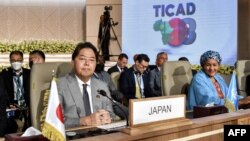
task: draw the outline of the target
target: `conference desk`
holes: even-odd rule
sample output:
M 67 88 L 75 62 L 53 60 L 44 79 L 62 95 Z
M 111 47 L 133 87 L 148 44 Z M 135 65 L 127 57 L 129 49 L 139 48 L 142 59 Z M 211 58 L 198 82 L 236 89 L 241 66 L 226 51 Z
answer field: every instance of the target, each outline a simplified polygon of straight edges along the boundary
M 217 141 L 223 141 L 224 137 L 223 136 L 223 129 L 224 125 L 230 125 L 235 124 L 233 125 L 240 124 L 238 125 L 246 124 L 250 124 L 250 108 L 245 110 L 240 110 L 236 112 L 228 113 L 217 115 L 193 119 L 189 120 L 193 123 L 186 125 L 170 125 L 162 123 L 158 123 L 160 124 L 152 127 L 148 126 L 138 128 L 138 132 L 136 134 L 130 135 L 121 131 L 121 132 L 112 133 L 108 134 L 85 138 L 75 139 L 75 141 L 84 141 L 86 140 L 91 141 L 118 140 L 132 140 L 159 141 L 174 140 L 172 141 L 179 140 L 193 140 L 212 141 L 210 140 Z

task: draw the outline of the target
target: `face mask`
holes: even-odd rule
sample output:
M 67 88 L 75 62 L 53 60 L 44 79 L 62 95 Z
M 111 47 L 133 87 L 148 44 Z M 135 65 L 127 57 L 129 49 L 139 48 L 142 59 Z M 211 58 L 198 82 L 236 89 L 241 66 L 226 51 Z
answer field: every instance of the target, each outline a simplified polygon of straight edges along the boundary
M 13 62 L 12 64 L 11 62 L 11 67 L 15 70 L 20 70 L 22 66 L 22 62 Z
M 32 68 L 33 62 L 34 61 L 30 61 L 29 63 L 29 67 Z

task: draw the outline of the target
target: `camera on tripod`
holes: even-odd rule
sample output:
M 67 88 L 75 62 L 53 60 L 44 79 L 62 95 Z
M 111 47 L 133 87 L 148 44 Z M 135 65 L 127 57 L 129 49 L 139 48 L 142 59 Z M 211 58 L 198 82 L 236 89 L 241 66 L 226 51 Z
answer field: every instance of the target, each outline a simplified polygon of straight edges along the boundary
M 105 6 L 104 9 L 105 10 L 103 14 L 104 16 L 104 22 L 109 22 L 110 18 L 110 12 L 108 12 L 112 10 L 112 6 Z
M 116 40 L 121 51 L 121 47 L 115 32 L 113 28 L 114 26 L 118 25 L 118 22 L 114 22 L 113 18 L 110 17 L 110 11 L 112 10 L 112 6 L 110 5 L 108 5 L 104 7 L 104 11 L 102 15 L 100 17 L 99 31 L 98 36 L 99 45 L 103 56 L 105 60 L 109 60 L 109 58 L 111 55 L 109 53 L 109 43 L 111 39 L 114 40 Z M 111 37 L 110 31 L 112 31 L 114 37 Z
M 112 6 L 110 4 L 109 6 L 105 6 L 104 9 L 106 11 L 112 10 Z
M 105 10 L 103 14 L 104 16 L 104 23 L 106 24 L 107 22 L 110 26 L 114 26 L 118 25 L 118 22 L 114 22 L 112 18 L 110 18 L 110 11 L 112 10 L 112 6 L 110 5 L 106 6 L 105 5 L 104 10 Z

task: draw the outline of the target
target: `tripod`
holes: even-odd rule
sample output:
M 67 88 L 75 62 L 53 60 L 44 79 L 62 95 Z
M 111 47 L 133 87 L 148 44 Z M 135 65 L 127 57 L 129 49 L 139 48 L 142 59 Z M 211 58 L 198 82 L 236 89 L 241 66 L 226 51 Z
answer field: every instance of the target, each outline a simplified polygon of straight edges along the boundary
M 114 26 L 118 25 L 118 22 L 115 23 L 112 18 L 109 17 L 109 13 L 107 14 L 105 14 L 100 17 L 104 16 L 104 20 L 102 22 L 104 23 L 100 23 L 99 30 L 98 38 L 100 39 L 100 48 L 102 51 L 102 55 L 103 55 L 105 60 L 109 60 L 109 57 L 112 56 L 119 56 L 117 55 L 110 55 L 109 52 L 109 45 L 111 37 L 110 33 L 110 29 L 111 29 L 114 36 L 114 38 L 113 39 L 117 41 L 118 46 L 121 52 L 121 46 L 119 42 L 116 34 L 113 27 Z M 100 54 L 100 51 L 99 52 Z

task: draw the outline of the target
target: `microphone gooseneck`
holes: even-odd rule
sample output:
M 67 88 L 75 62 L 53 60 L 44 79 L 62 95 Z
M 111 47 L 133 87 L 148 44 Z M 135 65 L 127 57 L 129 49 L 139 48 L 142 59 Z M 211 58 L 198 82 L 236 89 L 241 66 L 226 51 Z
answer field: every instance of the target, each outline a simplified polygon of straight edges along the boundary
M 119 107 L 119 108 L 123 113 L 126 119 L 126 127 L 130 126 L 129 125 L 128 121 L 128 117 L 126 113 L 120 106 L 120 105 L 117 104 L 113 98 L 109 97 L 105 91 L 103 90 L 98 90 L 98 93 L 103 96 L 106 97 L 114 104 L 118 107 Z

